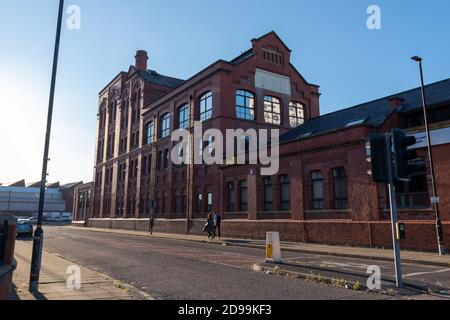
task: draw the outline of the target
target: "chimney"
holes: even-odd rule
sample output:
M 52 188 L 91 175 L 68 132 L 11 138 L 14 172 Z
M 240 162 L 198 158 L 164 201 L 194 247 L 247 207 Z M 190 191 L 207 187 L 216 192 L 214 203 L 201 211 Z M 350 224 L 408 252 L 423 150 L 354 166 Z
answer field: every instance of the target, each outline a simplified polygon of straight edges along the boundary
M 398 108 L 398 107 L 402 106 L 405 101 L 405 99 L 398 97 L 391 97 L 393 98 L 388 99 L 388 101 L 391 107 L 394 108 Z
M 148 56 L 147 52 L 144 50 L 138 50 L 135 57 L 136 61 L 135 64 L 135 68 L 139 71 L 145 71 L 147 70 Z

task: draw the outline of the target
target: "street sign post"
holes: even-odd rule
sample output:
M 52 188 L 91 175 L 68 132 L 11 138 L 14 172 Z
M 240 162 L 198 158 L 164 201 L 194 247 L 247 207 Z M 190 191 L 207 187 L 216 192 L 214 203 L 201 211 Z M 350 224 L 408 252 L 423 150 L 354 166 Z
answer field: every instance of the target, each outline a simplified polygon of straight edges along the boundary
M 389 191 L 390 199 L 391 217 L 392 229 L 393 243 L 395 264 L 396 284 L 398 288 L 402 288 L 403 284 L 402 277 L 400 240 L 398 232 L 398 221 L 397 206 L 395 184 L 393 163 L 392 152 L 393 141 L 392 140 L 392 136 L 386 134 L 386 147 L 387 145 L 386 159 L 388 171 L 389 181 Z

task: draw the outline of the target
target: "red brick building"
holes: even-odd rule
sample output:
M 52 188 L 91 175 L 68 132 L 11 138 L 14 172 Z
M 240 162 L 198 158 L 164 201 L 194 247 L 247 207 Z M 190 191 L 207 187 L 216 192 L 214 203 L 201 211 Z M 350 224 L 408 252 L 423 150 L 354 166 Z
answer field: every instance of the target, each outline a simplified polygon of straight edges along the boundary
M 371 246 L 390 246 L 389 214 L 386 187 L 372 182 L 368 174 L 367 147 L 369 135 L 373 132 L 384 132 L 400 127 L 420 136 L 422 130 L 420 91 L 415 89 L 320 117 L 318 86 L 307 82 L 290 62 L 291 51 L 275 33 L 271 33 L 252 41 L 252 48 L 231 61 L 219 60 L 185 81 L 161 75 L 148 69 L 147 52 L 138 51 L 135 64 L 126 72 L 119 73 L 107 87 L 100 92 L 96 160 L 88 226 L 147 230 L 150 214 L 156 218 L 155 229 L 159 231 L 182 233 L 200 233 L 207 212 L 218 211 L 224 215 L 224 234 L 228 236 L 262 238 L 266 231 L 280 231 L 284 240 Z M 261 176 L 258 165 L 175 165 L 169 160 L 174 144 L 169 136 L 176 128 L 192 129 L 194 121 L 202 122 L 204 131 L 212 127 L 223 132 L 228 129 L 279 129 L 282 134 L 280 142 L 280 171 L 275 176 Z M 445 155 L 450 152 L 450 133 L 447 126 L 450 120 L 450 79 L 427 86 L 430 107 L 437 176 L 446 241 L 450 246 L 450 230 L 449 163 Z M 434 213 L 429 202 L 429 175 L 425 172 L 406 184 L 398 185 L 400 217 L 407 224 L 408 238 L 404 243 L 405 247 L 432 250 L 437 247 L 434 226 Z M 420 153 L 427 159 L 423 145 L 419 144 Z

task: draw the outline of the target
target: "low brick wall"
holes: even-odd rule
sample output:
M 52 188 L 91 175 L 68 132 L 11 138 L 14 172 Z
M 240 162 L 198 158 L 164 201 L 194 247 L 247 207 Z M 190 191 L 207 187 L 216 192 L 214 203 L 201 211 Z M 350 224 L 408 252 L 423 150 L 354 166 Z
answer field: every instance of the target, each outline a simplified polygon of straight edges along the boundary
M 16 236 L 16 224 L 17 220 L 14 216 L 5 214 L 0 214 L 0 284 L 0 300 L 7 300 L 11 299 L 12 287 L 13 272 L 14 258 L 14 252 Z
M 346 220 L 314 221 L 268 220 L 259 221 L 239 220 L 224 220 L 222 224 L 222 236 L 227 237 L 245 239 L 265 239 L 267 232 L 272 231 L 280 232 L 281 241 L 318 243 L 322 244 L 382 248 L 392 248 L 392 231 L 390 222 L 354 222 Z M 407 239 L 401 242 L 402 249 L 429 251 L 437 251 L 436 233 L 434 221 L 406 221 Z M 149 219 L 121 219 L 117 220 L 103 219 L 89 219 L 88 227 L 144 231 L 149 231 Z M 187 219 L 155 219 L 154 226 L 154 232 L 177 234 L 187 234 Z M 202 235 L 204 220 L 194 219 L 189 222 L 189 234 Z M 450 248 L 450 223 L 444 223 L 444 230 L 446 246 Z

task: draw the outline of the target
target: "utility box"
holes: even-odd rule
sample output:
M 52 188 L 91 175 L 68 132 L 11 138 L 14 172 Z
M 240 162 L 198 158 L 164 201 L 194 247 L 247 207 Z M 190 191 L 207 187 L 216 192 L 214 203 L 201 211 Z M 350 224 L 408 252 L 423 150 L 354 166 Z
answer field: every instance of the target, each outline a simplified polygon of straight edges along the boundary
M 266 236 L 266 262 L 271 263 L 282 263 L 281 251 L 280 234 L 277 232 L 268 232 Z
M 13 272 L 15 267 L 14 262 L 14 251 L 16 236 L 16 232 L 17 218 L 11 215 L 5 214 L 0 214 L 0 300 L 8 300 L 11 298 L 12 290 L 12 286 Z
M 406 234 L 406 225 L 403 223 L 398 223 L 397 233 L 398 237 L 398 240 L 406 240 L 407 235 Z

